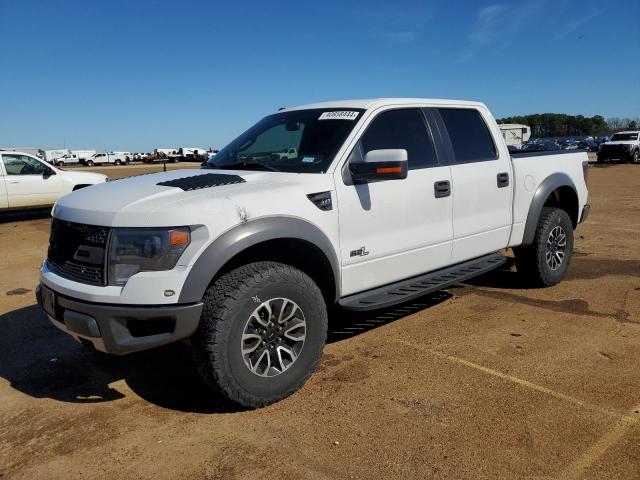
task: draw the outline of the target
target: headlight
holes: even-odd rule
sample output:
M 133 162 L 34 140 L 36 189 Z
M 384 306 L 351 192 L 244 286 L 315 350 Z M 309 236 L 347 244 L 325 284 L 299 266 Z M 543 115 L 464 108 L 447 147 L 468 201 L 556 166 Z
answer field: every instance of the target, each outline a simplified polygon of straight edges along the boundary
M 177 261 L 190 243 L 190 231 L 188 227 L 162 229 L 154 228 L 113 228 L 111 237 L 108 260 L 108 279 L 110 285 L 124 285 L 131 276 L 139 272 L 169 270 L 175 267 Z

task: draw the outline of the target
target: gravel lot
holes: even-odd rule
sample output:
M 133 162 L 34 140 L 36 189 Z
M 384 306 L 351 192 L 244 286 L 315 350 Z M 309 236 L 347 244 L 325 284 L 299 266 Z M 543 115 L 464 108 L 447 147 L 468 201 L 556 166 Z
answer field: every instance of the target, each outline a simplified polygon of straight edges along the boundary
M 515 273 L 508 268 L 388 311 L 365 315 L 338 313 L 331 318 L 330 338 L 319 370 L 299 393 L 273 406 L 254 411 L 238 411 L 210 396 L 194 375 L 186 349 L 180 345 L 124 357 L 112 357 L 87 350 L 49 324 L 33 301 L 39 266 L 45 256 L 50 222 L 43 214 L 3 216 L 0 231 L 0 478 L 85 478 L 299 479 L 371 478 L 640 479 L 640 165 L 604 165 L 590 168 L 591 217 L 577 232 L 574 258 L 568 280 L 553 288 L 534 291 L 520 287 Z M 94 168 L 115 177 L 162 169 L 162 165 Z

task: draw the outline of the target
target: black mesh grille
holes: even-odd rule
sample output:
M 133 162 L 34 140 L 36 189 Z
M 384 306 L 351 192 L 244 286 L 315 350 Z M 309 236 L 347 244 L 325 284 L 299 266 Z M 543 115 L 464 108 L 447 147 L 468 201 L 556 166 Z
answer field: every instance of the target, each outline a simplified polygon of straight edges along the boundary
M 106 285 L 105 258 L 110 228 L 69 222 L 54 219 L 52 223 L 48 253 L 48 263 L 61 275 L 80 282 L 95 285 Z

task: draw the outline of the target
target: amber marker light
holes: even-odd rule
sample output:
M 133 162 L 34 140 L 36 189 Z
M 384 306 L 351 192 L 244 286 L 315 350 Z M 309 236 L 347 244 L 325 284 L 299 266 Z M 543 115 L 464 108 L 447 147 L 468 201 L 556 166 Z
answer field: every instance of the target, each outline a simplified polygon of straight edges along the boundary
M 184 230 L 173 230 L 169 232 L 169 242 L 171 246 L 178 246 L 185 245 L 189 243 L 189 232 Z
M 381 174 L 399 173 L 403 172 L 401 167 L 380 167 L 376 169 L 376 173 Z

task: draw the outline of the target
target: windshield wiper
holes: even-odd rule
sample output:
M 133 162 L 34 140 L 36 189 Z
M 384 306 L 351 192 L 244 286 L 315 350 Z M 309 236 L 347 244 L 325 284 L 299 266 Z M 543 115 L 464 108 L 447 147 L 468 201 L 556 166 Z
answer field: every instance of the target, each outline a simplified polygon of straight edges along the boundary
M 251 169 L 256 167 L 260 167 L 265 170 L 276 172 L 282 172 L 278 168 L 256 160 L 246 161 L 239 162 L 235 164 L 224 165 L 218 166 L 214 164 L 208 164 L 208 168 L 221 169 L 228 169 L 232 170 L 237 169 Z

